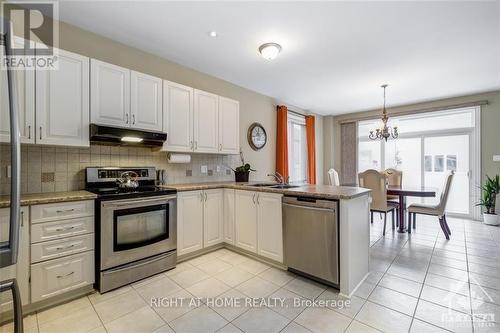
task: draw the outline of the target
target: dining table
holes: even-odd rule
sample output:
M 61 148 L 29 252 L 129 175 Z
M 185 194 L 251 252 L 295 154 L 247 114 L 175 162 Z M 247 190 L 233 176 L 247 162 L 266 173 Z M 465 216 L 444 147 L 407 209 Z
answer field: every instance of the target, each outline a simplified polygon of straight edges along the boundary
M 397 230 L 398 232 L 403 233 L 407 231 L 406 226 L 405 220 L 406 202 L 406 197 L 436 197 L 436 189 L 431 187 L 414 186 L 400 185 L 387 185 L 387 195 L 391 195 L 398 196 L 399 200 L 399 227 Z

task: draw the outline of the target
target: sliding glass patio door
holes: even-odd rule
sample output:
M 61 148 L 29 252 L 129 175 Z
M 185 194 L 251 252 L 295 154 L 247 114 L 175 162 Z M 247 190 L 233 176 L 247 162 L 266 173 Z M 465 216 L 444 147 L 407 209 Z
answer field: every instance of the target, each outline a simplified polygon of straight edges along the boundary
M 374 141 L 368 138 L 368 131 L 380 125 L 377 120 L 358 122 L 359 137 L 358 144 L 358 172 L 368 169 L 384 170 L 390 168 L 401 170 L 403 174 L 403 185 L 431 187 L 438 189 L 435 198 L 417 198 L 407 197 L 408 204 L 416 202 L 434 204 L 439 202 L 446 175 L 453 170 L 455 174 L 446 208 L 447 214 L 459 217 L 474 218 L 478 219 L 480 212 L 475 206 L 479 192 L 477 188 L 480 179 L 479 108 L 467 108 L 454 110 L 396 117 L 391 118 L 392 125 L 398 126 L 400 130 L 400 137 L 396 139 L 391 139 L 386 142 L 378 140 Z
M 446 175 L 451 171 L 455 172 L 449 197 L 447 204 L 447 212 L 451 214 L 456 214 L 470 216 L 471 212 L 471 183 L 470 138 L 470 134 L 453 135 L 424 137 L 424 186 L 433 187 L 442 189 Z M 426 203 L 438 203 L 441 190 L 435 198 L 426 198 Z

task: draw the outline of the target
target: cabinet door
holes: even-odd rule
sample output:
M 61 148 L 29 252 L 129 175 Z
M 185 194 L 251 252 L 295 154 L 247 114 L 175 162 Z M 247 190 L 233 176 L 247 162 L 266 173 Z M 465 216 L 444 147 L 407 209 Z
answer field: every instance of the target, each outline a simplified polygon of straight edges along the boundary
M 235 241 L 235 246 L 256 253 L 257 251 L 257 223 L 256 192 L 248 191 L 242 191 L 236 190 L 235 199 L 235 230 L 236 234 Z
M 219 152 L 218 139 L 218 96 L 213 94 L 195 89 L 194 94 L 194 147 L 196 152 L 215 153 Z
M 40 263 L 31 265 L 31 273 L 32 277 L 31 284 L 31 291 L 32 303 L 36 302 L 94 283 L 94 251 L 88 251 L 83 253 L 69 256 Z
M 131 71 L 131 127 L 138 129 L 157 131 L 163 131 L 162 86 L 162 79 L 142 73 L 134 71 Z
M 182 192 L 178 193 L 177 202 L 177 251 L 178 255 L 186 254 L 203 248 L 203 195 L 202 191 L 191 191 L 187 192 Z
M 224 242 L 234 245 L 235 241 L 235 190 L 229 189 L 224 189 L 224 219 L 223 224 L 224 228 Z
M 204 191 L 205 200 L 204 205 L 203 219 L 204 227 L 204 247 L 215 245 L 223 242 L 223 189 L 216 189 L 214 190 L 210 190 Z
M 194 89 L 190 87 L 167 81 L 163 81 L 163 97 L 164 119 L 163 129 L 167 134 L 167 140 L 164 145 L 164 150 L 175 152 L 189 152 L 193 150 L 193 134 L 194 100 Z
M 239 143 L 239 103 L 240 102 L 223 97 L 219 97 L 219 152 L 227 154 L 238 154 L 240 146 Z
M 282 223 L 282 194 L 262 193 L 258 193 L 256 201 L 257 201 L 258 221 L 258 254 L 279 262 L 283 262 L 283 246 Z
M 0 274 L 1 280 L 16 278 L 20 291 L 22 304 L 25 305 L 30 303 L 29 298 L 29 254 L 30 250 L 29 245 L 29 216 L 28 207 L 21 207 L 21 226 L 20 231 L 18 259 L 16 264 L 6 267 L 0 269 Z M 10 208 L 4 208 L 0 210 L 0 242 L 7 241 L 9 236 Z M 9 291 L 1 294 L 0 303 L 0 313 L 13 309 L 11 293 Z
M 36 122 L 37 126 L 36 137 L 36 143 L 54 145 L 77 146 L 89 146 L 89 58 L 59 49 L 58 70 L 36 70 L 36 79 L 35 95 L 36 105 Z
M 91 62 L 91 122 L 96 124 L 123 127 L 130 127 L 130 70 L 111 64 L 92 59 Z
M 34 80 L 35 76 L 33 70 L 23 70 L 19 69 L 14 71 L 16 77 L 17 99 L 17 105 L 21 143 L 35 143 L 34 126 L 34 86 Z M 0 142 L 10 142 L 10 128 L 9 101 L 7 79 L 7 71 L 0 69 Z M 25 40 L 15 37 L 14 42 L 17 47 L 21 47 Z M 0 60 L 3 62 L 5 51 L 4 47 L 0 47 Z

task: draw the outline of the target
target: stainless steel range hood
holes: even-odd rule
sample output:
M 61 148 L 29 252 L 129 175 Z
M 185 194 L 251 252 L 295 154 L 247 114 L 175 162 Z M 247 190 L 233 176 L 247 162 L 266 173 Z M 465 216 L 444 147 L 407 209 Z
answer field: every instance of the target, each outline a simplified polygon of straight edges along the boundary
M 155 147 L 161 147 L 167 138 L 167 134 L 159 132 L 155 132 L 131 129 L 96 125 L 98 124 L 90 124 L 90 139 L 91 143 L 98 144 L 132 146 Z

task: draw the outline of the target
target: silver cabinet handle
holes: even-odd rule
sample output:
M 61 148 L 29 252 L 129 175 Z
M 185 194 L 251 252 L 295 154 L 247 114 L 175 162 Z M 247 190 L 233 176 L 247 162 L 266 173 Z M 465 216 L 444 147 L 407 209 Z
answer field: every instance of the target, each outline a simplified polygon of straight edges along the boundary
M 254 204 L 256 204 L 255 198 L 256 194 L 254 192 L 253 197 L 252 199 Z
M 56 228 L 55 231 L 66 231 L 70 230 L 75 229 L 75 226 L 71 226 L 71 227 L 60 228 Z
M 58 275 L 55 277 L 59 279 L 61 278 L 65 278 L 70 276 L 74 274 L 75 272 L 73 271 L 67 274 L 62 275 Z
M 258 205 L 260 205 L 260 199 L 259 201 L 260 197 L 260 194 L 257 195 L 257 200 L 256 200 Z
M 135 124 L 135 114 L 132 114 L 132 124 Z
M 204 199 L 203 192 L 200 192 L 200 200 L 202 203 Z
M 73 207 L 72 209 L 58 210 L 56 210 L 56 213 L 62 213 L 71 212 L 75 211 L 75 210 Z
M 194 149 L 193 142 L 194 141 L 190 141 L 190 149 L 193 150 Z
M 69 249 L 75 247 L 75 244 L 73 244 L 68 246 L 62 247 L 57 247 L 54 249 L 58 250 L 62 250 Z
M 21 227 L 25 226 L 24 225 L 24 212 L 22 211 L 20 211 L 21 217 Z
M 42 126 L 40 126 L 39 129 L 40 130 L 39 137 L 41 141 L 42 139 Z
M 28 139 L 31 139 L 31 125 L 28 125 Z
M 126 124 L 130 123 L 129 122 L 129 115 L 130 114 L 126 113 Z
M 198 146 L 197 145 L 197 141 L 194 141 L 195 148 L 193 149 L 197 150 Z
M 207 193 L 205 192 L 204 194 L 205 198 L 205 203 L 207 200 Z

